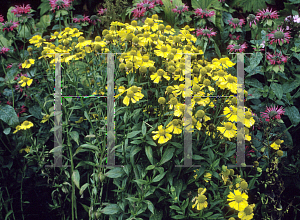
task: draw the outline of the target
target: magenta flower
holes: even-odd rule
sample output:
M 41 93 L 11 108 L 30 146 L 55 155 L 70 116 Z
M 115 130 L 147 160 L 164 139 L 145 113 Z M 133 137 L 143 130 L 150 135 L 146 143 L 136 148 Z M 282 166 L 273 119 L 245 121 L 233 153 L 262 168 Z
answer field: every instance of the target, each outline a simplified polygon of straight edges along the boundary
M 13 13 L 15 14 L 13 15 L 17 15 L 17 17 L 21 16 L 22 14 L 26 14 L 30 13 L 30 9 L 31 9 L 30 5 L 28 3 L 25 7 L 24 5 L 24 3 L 22 7 L 21 5 L 19 6 L 16 5 L 14 9 L 10 11 Z
M 279 44 L 282 43 L 282 44 L 285 43 L 289 43 L 289 39 L 292 37 L 288 34 L 291 32 L 284 32 L 284 31 L 281 26 L 281 28 L 278 29 L 271 32 L 272 33 L 267 34 L 268 38 L 269 36 L 270 44 L 272 44 L 274 42 Z
M 156 0 L 156 2 L 155 0 L 156 4 L 158 4 L 163 5 L 163 4 L 162 0 Z
M 231 40 L 235 40 L 238 41 L 240 37 L 240 35 L 235 35 L 229 34 L 229 36 Z
M 215 15 L 215 11 L 210 11 L 206 9 L 197 8 L 194 13 L 198 16 L 202 18 L 205 16 L 206 17 L 211 17 Z
M 184 11 L 188 11 L 188 6 L 186 6 L 185 4 L 181 6 L 175 6 L 177 7 L 171 10 L 175 13 L 176 13 L 180 14 L 184 12 Z
M 0 51 L 0 54 L 4 54 L 10 50 L 9 48 L 2 47 Z
M 74 0 L 49 0 L 49 3 L 52 8 L 51 10 L 55 11 L 57 8 L 57 10 L 62 9 L 68 10 L 71 6 L 71 2 Z
M 250 14 L 247 18 L 247 20 L 249 23 L 250 28 L 252 25 L 253 24 L 257 25 L 256 22 L 257 20 L 258 22 L 260 17 L 258 16 L 253 15 L 255 14 Z
M 275 65 L 277 62 L 277 64 L 281 64 L 282 62 L 286 63 L 288 58 L 288 57 L 281 54 L 281 52 L 279 53 L 275 52 L 275 54 L 271 55 L 273 54 L 267 53 L 267 57 L 266 55 L 268 61 L 269 61 L 271 65 Z
M 12 64 L 11 64 L 7 66 L 6 69 L 12 68 Z
M 142 7 L 143 8 L 135 8 L 133 11 L 132 9 L 133 15 L 134 18 L 138 18 L 144 16 L 145 11 L 146 13 L 146 8 Z
M 73 18 L 73 22 L 78 23 L 80 23 L 81 19 L 75 18 Z
M 244 19 L 232 18 L 230 18 L 232 19 L 227 21 L 229 21 L 229 25 L 231 25 L 235 30 L 238 26 L 241 27 L 242 27 L 243 24 L 245 24 L 245 20 Z
M 155 7 L 155 1 L 153 2 L 149 0 L 143 0 L 142 2 L 137 4 L 137 8 L 145 8 L 147 11 L 147 9 L 151 9 Z
M 271 10 L 267 9 L 263 9 L 262 12 L 260 9 L 259 12 L 257 14 L 258 17 L 262 19 L 278 19 L 278 14 L 277 14 L 278 12 L 276 10 L 272 12 L 272 8 Z
M 106 11 L 107 13 L 107 9 L 105 8 L 103 9 L 99 9 L 98 12 L 99 15 L 103 15 Z
M 81 21 L 86 22 L 90 22 L 90 20 L 89 16 L 84 16 L 86 15 L 82 16 L 85 18 L 81 19 Z
M 243 45 L 237 44 L 230 45 L 226 48 L 230 50 L 230 52 L 240 52 L 240 53 L 245 51 L 246 48 L 247 50 L 247 46 L 246 41 L 245 43 L 241 44 Z
M 96 25 L 97 22 L 101 22 L 99 18 L 97 17 L 99 16 L 93 15 L 92 15 L 88 22 L 94 25 Z
M 9 21 L 11 22 L 6 21 L 8 22 L 2 23 L 3 25 L 3 31 L 7 30 L 9 33 L 9 31 L 13 31 L 14 28 L 18 27 L 19 23 L 17 20 L 17 22 Z
M 270 118 L 274 119 L 274 115 L 276 119 L 281 119 L 281 114 L 282 116 L 285 112 L 283 108 L 282 109 L 282 105 L 279 109 L 277 105 L 276 109 L 274 105 L 273 107 L 266 107 L 266 108 L 265 112 L 259 112 L 262 114 L 262 118 L 267 118 L 265 119 L 268 123 L 270 120 Z
M 4 22 L 4 19 L 2 15 L 0 15 L 0 21 L 1 23 Z
M 213 36 L 216 36 L 217 32 L 213 32 L 212 30 L 213 30 L 212 28 L 208 29 L 207 27 L 204 29 L 205 28 L 197 29 L 196 34 L 198 38 L 199 35 L 206 36 L 209 38 Z

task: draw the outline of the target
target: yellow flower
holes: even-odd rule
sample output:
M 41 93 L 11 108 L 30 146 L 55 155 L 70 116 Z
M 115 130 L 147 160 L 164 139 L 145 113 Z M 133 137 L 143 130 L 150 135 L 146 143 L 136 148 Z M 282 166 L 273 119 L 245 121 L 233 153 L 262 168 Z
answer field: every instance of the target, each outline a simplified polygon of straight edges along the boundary
M 229 108 L 227 107 L 224 108 L 223 113 L 229 121 L 233 122 L 237 122 L 237 108 L 232 105 Z
M 247 128 L 249 128 L 254 125 L 255 121 L 253 117 L 252 118 L 252 113 L 249 111 L 245 112 L 245 114 L 244 123 Z
M 228 138 L 229 140 L 234 137 L 236 136 L 237 129 L 235 125 L 236 124 L 234 124 L 230 122 L 222 122 L 222 125 L 225 127 L 217 127 L 217 131 L 218 130 L 222 133 L 224 137 Z
M 28 146 L 25 147 L 27 148 L 23 148 L 18 152 L 21 153 L 24 151 L 27 153 L 31 152 L 30 151 L 30 147 Z
M 42 44 L 45 40 L 39 35 L 36 35 L 32 37 L 29 41 L 30 44 L 34 44 L 34 46 L 38 47 L 38 48 L 42 46 Z
M 32 122 L 28 121 L 24 121 L 21 125 L 21 129 L 26 130 L 34 126 L 34 124 Z
M 284 142 L 284 140 L 277 139 L 274 143 L 270 145 L 274 150 L 279 150 L 280 146 L 280 144 Z
M 248 194 L 247 196 L 244 192 L 243 194 L 239 191 L 241 190 L 234 190 L 234 193 L 230 192 L 230 195 L 229 193 L 227 201 L 230 201 L 229 204 L 230 207 L 236 209 L 238 211 L 243 211 L 248 205 L 247 198 L 248 200 Z
M 163 77 L 167 80 L 168 80 L 169 82 L 170 78 L 167 74 L 163 69 L 159 69 L 157 72 L 151 75 L 150 76 L 151 80 L 154 80 L 154 83 L 158 83 L 160 82 L 162 77 Z
M 253 210 L 255 206 L 255 204 L 250 204 L 252 205 L 248 205 L 244 210 L 239 212 L 238 215 L 238 217 L 242 220 L 249 220 L 253 219 L 254 214 L 253 211 Z
M 174 119 L 174 120 L 170 122 L 167 126 L 168 129 L 170 127 L 172 133 L 173 131 L 173 134 L 181 134 L 182 132 L 181 125 L 181 121 L 178 119 Z
M 199 188 L 198 191 L 198 196 L 194 199 L 196 199 L 195 204 L 192 205 L 192 208 L 195 208 L 196 206 L 197 210 L 201 210 L 205 208 L 207 208 L 208 204 L 206 200 L 207 200 L 207 197 L 203 194 L 206 192 L 206 188 L 202 189 L 203 188 Z
M 210 173 L 206 173 L 204 176 L 204 178 L 205 182 L 209 182 L 209 181 L 211 178 L 212 174 Z
M 25 87 L 27 83 L 28 87 L 29 86 L 32 84 L 33 80 L 33 79 L 28 78 L 24 76 L 21 76 L 21 80 L 18 82 L 23 84 L 20 85 L 23 87 Z
M 220 65 L 223 65 L 221 66 L 227 69 L 228 67 L 232 67 L 236 64 L 232 62 L 231 62 L 229 58 L 227 56 L 226 58 L 222 58 L 216 62 L 220 63 Z
M 131 87 L 128 91 L 127 89 L 127 94 L 124 99 L 123 102 L 126 106 L 128 106 L 130 102 L 130 100 L 134 103 L 135 103 L 144 97 L 144 95 L 140 92 L 141 90 L 142 89 L 135 86 Z
M 51 116 L 47 114 L 45 115 L 44 115 L 42 120 L 41 123 L 44 123 L 48 121 L 50 117 Z
M 34 65 L 34 59 L 28 59 L 27 61 L 26 59 L 24 63 L 22 63 L 22 68 L 30 68 L 33 63 Z
M 154 51 L 157 56 L 161 56 L 162 57 L 167 58 L 169 53 L 170 53 L 171 49 L 172 49 L 170 45 L 169 44 L 163 45 L 165 44 L 160 44 L 155 47 L 159 50 L 154 50 Z
M 17 125 L 16 128 L 17 129 L 13 132 L 14 134 L 20 130 L 21 130 L 21 126 L 19 125 Z
M 171 139 L 172 137 L 172 135 L 170 134 L 172 131 L 172 129 L 170 127 L 165 129 L 164 130 L 162 125 L 161 124 L 158 128 L 158 131 L 152 131 L 152 133 L 157 134 L 153 136 L 153 139 L 156 140 L 158 139 L 158 143 L 161 144 L 165 143 Z

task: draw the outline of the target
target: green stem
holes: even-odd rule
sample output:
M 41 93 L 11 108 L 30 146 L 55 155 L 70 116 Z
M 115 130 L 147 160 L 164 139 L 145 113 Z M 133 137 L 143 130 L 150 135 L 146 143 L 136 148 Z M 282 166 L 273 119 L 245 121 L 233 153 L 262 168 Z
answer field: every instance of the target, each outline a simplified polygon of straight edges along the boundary
M 75 218 L 74 214 L 76 215 L 76 220 L 77 218 L 77 213 L 74 213 L 75 211 L 74 212 L 76 204 L 74 203 L 76 203 L 75 192 L 75 186 L 73 180 L 72 182 L 72 188 L 71 203 L 72 209 L 71 207 L 72 216 L 72 220 L 74 220 Z M 70 144 L 69 135 L 67 131 L 68 143 L 69 150 L 71 165 L 71 175 L 73 175 L 74 169 L 73 157 L 72 150 L 71 146 L 73 145 Z

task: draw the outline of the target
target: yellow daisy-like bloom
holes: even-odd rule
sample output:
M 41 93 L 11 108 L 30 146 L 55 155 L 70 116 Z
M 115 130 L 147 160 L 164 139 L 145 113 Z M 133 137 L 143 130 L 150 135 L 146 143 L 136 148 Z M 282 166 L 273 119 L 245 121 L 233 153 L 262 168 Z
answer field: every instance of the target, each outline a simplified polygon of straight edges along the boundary
M 180 31 L 181 33 L 181 41 L 185 41 L 186 40 L 188 42 L 193 41 L 193 43 L 195 43 L 197 39 L 195 36 L 191 35 L 189 30 L 182 30 Z
M 173 119 L 167 126 L 168 129 L 170 127 L 172 133 L 175 134 L 181 134 L 182 132 L 181 126 L 181 122 L 180 119 Z
M 25 87 L 26 85 L 30 86 L 32 84 L 33 80 L 33 79 L 28 78 L 24 76 L 21 76 L 21 80 L 18 82 L 23 84 L 20 85 L 23 87 Z
M 30 44 L 34 44 L 34 46 L 38 47 L 38 48 L 42 46 L 42 44 L 45 40 L 39 35 L 36 35 L 32 37 L 29 41 Z
M 238 215 L 238 217 L 242 220 L 249 220 L 253 219 L 254 214 L 253 211 L 253 210 L 255 206 L 255 204 L 250 204 L 252 205 L 248 205 L 244 210 L 239 212 Z
M 34 124 L 32 122 L 28 121 L 24 121 L 21 125 L 21 129 L 26 130 L 34 126 Z
M 205 182 L 209 182 L 210 179 L 211 181 L 212 174 L 210 173 L 206 173 L 204 176 L 204 178 Z
M 170 25 L 167 25 L 164 30 L 164 33 L 168 34 L 172 34 L 171 35 L 175 33 L 174 27 L 173 29 Z
M 219 87 L 223 89 L 226 88 L 232 92 L 232 93 L 237 94 L 237 77 L 235 77 L 231 75 L 226 75 L 228 76 L 225 76 L 226 81 L 225 82 L 221 82 L 219 86 Z
M 19 153 L 22 153 L 24 151 L 27 153 L 31 152 L 30 151 L 30 146 L 26 146 L 26 148 L 21 148 L 23 149 L 19 150 Z
M 162 57 L 167 58 L 169 53 L 170 53 L 171 49 L 172 49 L 170 45 L 169 44 L 163 45 L 165 44 L 160 44 L 155 47 L 159 50 L 154 50 L 154 51 L 157 56 L 161 56 Z
M 236 64 L 232 62 L 231 62 L 229 58 L 227 56 L 226 58 L 222 58 L 218 61 L 222 66 L 223 67 L 227 69 L 227 68 L 232 67 Z
M 246 126 L 244 129 L 245 133 L 245 140 L 247 141 L 251 141 L 251 136 L 249 134 L 249 130 Z
M 170 134 L 172 131 L 171 127 L 165 129 L 164 130 L 162 125 L 161 124 L 158 128 L 158 131 L 152 131 L 152 133 L 157 134 L 153 136 L 153 139 L 156 140 L 158 139 L 158 143 L 161 144 L 165 143 L 171 139 L 172 137 L 172 135 Z
M 227 201 L 230 201 L 229 204 L 230 207 L 236 209 L 238 211 L 243 211 L 248 205 L 247 198 L 248 200 L 248 195 L 244 193 L 243 194 L 239 191 L 241 190 L 234 190 L 234 193 L 230 192 L 230 195 L 229 193 Z
M 47 114 L 45 115 L 44 115 L 42 120 L 41 123 L 44 123 L 48 121 L 50 117 L 51 116 Z
M 158 71 L 150 76 L 151 80 L 154 80 L 154 83 L 158 83 L 160 82 L 162 77 L 163 77 L 167 80 L 168 80 L 169 82 L 170 78 L 167 74 L 163 69 L 159 69 Z
M 224 108 L 223 113 L 229 121 L 233 122 L 237 122 L 237 108 L 232 105 L 229 108 L 227 107 Z
M 27 61 L 26 59 L 24 63 L 22 63 L 22 68 L 30 68 L 32 64 L 36 63 L 34 61 L 34 59 L 28 59 Z
M 123 105 L 124 103 L 127 107 L 129 105 L 130 101 L 130 99 L 132 103 L 136 103 L 138 101 L 145 96 L 143 94 L 139 92 L 139 91 L 138 89 L 135 93 L 132 89 L 128 89 L 130 90 L 127 90 L 127 94 L 124 99 L 123 101 Z
M 245 126 L 249 128 L 254 125 L 255 121 L 253 117 L 252 118 L 252 113 L 248 111 L 246 112 L 245 113 L 245 117 L 244 122 Z
M 13 133 L 14 134 L 20 130 L 21 130 L 21 126 L 19 124 L 18 126 L 17 124 L 16 129 Z
M 225 127 L 217 127 L 217 130 L 219 130 L 223 136 L 229 139 L 229 140 L 234 137 L 235 137 L 237 132 L 237 128 L 236 128 L 235 124 L 234 124 L 230 122 L 224 122 L 221 124 Z
M 280 146 L 280 144 L 284 142 L 284 140 L 277 139 L 274 143 L 270 145 L 274 150 L 279 150 Z
M 198 196 L 194 199 L 196 199 L 195 204 L 192 205 L 192 208 L 195 208 L 196 206 L 197 210 L 201 210 L 205 208 L 207 208 L 208 204 L 206 200 L 207 200 L 207 197 L 203 194 L 206 192 L 206 188 L 202 189 L 203 188 L 199 188 L 198 191 Z
M 174 95 L 176 97 L 180 95 L 182 95 L 183 98 L 185 98 L 185 90 L 184 92 L 185 88 L 185 84 L 181 84 L 178 86 L 179 85 L 174 85 L 175 90 L 172 92 Z M 192 91 L 191 92 L 192 94 Z

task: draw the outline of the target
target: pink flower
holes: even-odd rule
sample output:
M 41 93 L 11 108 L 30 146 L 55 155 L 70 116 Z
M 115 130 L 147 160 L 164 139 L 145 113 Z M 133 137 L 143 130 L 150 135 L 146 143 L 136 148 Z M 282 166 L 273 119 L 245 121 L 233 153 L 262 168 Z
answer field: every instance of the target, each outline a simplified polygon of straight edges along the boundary
M 210 11 L 206 9 L 204 10 L 200 8 L 197 8 L 194 13 L 198 16 L 202 18 L 205 16 L 206 17 L 211 17 L 215 15 L 215 11 Z
M 18 27 L 19 23 L 18 21 L 14 22 L 12 21 L 8 22 L 8 21 L 4 23 L 2 23 L 3 25 L 3 31 L 7 30 L 9 33 L 9 31 L 13 31 L 14 28 Z
M 137 8 L 145 8 L 147 11 L 147 9 L 151 9 L 155 7 L 155 2 L 153 2 L 149 0 L 142 0 L 144 1 L 137 4 Z
M 89 21 L 89 23 L 94 24 L 92 25 L 96 25 L 97 21 L 100 22 L 101 22 L 97 15 L 92 15 Z
M 293 15 L 293 21 L 296 23 L 300 23 L 300 19 L 299 15 L 295 15 L 294 17 Z
M 6 69 L 12 68 L 12 64 L 11 64 L 7 66 Z
M 55 11 L 56 9 L 60 10 L 58 9 L 63 9 L 68 10 L 71 6 L 71 4 L 72 0 L 49 0 L 49 3 L 52 8 L 51 10 Z
M 235 30 L 238 26 L 241 27 L 242 27 L 243 24 L 245 24 L 245 20 L 244 19 L 232 18 L 230 18 L 232 19 L 227 21 L 229 21 L 229 25 L 231 25 Z
M 147 10 L 143 7 L 141 8 L 136 8 L 133 10 L 132 10 L 134 18 L 138 18 L 144 16 L 144 14 L 146 11 Z
M 235 40 L 238 41 L 240 37 L 240 35 L 235 35 L 229 34 L 229 36 L 231 40 Z
M 6 104 L 11 105 L 13 104 L 9 101 L 8 100 Z
M 281 28 L 278 29 L 271 32 L 272 33 L 267 34 L 268 38 L 269 36 L 270 44 L 272 44 L 274 42 L 280 44 L 281 42 L 281 44 L 285 43 L 289 43 L 289 39 L 292 37 L 288 34 L 291 32 L 284 32 L 284 31 L 281 26 Z
M 272 12 L 272 8 L 271 10 L 267 9 L 266 10 L 264 9 L 262 10 L 258 10 L 260 11 L 256 14 L 259 18 L 263 19 L 267 18 L 265 19 L 278 19 L 278 14 L 277 14 L 278 12 L 276 10 Z
M 257 16 L 253 15 L 255 14 L 250 14 L 247 18 L 248 23 L 249 21 L 249 25 L 251 28 L 252 24 L 255 24 L 256 26 L 256 21 L 259 21 L 259 19 L 261 17 Z
M 85 16 L 85 14 L 83 19 L 80 19 L 85 22 L 85 21 L 90 22 L 90 20 L 89 16 Z
M 0 15 L 0 21 L 1 23 L 4 22 L 4 19 L 2 15 Z
M 13 13 L 15 14 L 13 15 L 19 15 L 26 14 L 30 13 L 30 9 L 31 9 L 30 5 L 28 3 L 25 7 L 24 5 L 24 3 L 22 7 L 21 5 L 19 6 L 16 5 L 14 9 L 10 11 Z
M 275 54 L 271 55 L 273 54 L 267 53 L 267 60 L 270 60 L 268 61 L 272 64 L 270 65 L 275 65 L 277 62 L 277 64 L 281 64 L 282 62 L 286 63 L 287 61 L 287 59 L 288 57 L 281 54 L 281 52 L 279 53 L 275 52 Z
M 4 54 L 10 50 L 9 48 L 2 47 L 0 51 L 0 54 Z
M 274 115 L 276 119 L 280 119 L 281 117 L 285 112 L 282 106 L 279 109 L 277 105 L 276 109 L 274 105 L 273 107 L 266 107 L 266 108 L 265 112 L 259 112 L 262 114 L 262 118 L 267 118 L 265 119 L 268 123 L 270 120 L 270 118 L 274 119 Z
M 107 9 L 105 8 L 103 9 L 99 9 L 98 12 L 99 15 L 103 15 L 106 11 L 107 13 Z
M 162 0 L 156 0 L 156 2 L 155 0 L 156 4 L 158 4 L 163 5 L 163 4 Z
M 226 48 L 230 50 L 230 52 L 236 51 L 234 52 L 244 52 L 247 47 L 246 41 L 245 43 L 244 43 L 241 45 L 237 44 L 236 46 L 236 44 L 230 45 Z
M 208 36 L 209 39 L 211 36 L 216 36 L 217 32 L 213 32 L 212 30 L 213 30 L 212 28 L 208 29 L 207 27 L 204 29 L 205 28 L 197 29 L 196 33 L 197 37 L 200 35 L 204 36 Z
M 171 10 L 174 11 L 172 12 L 180 14 L 185 11 L 188 11 L 188 6 L 186 6 L 185 4 L 181 6 L 176 6 L 176 8 Z
M 81 19 L 75 18 L 73 18 L 73 22 L 78 23 L 80 23 Z

